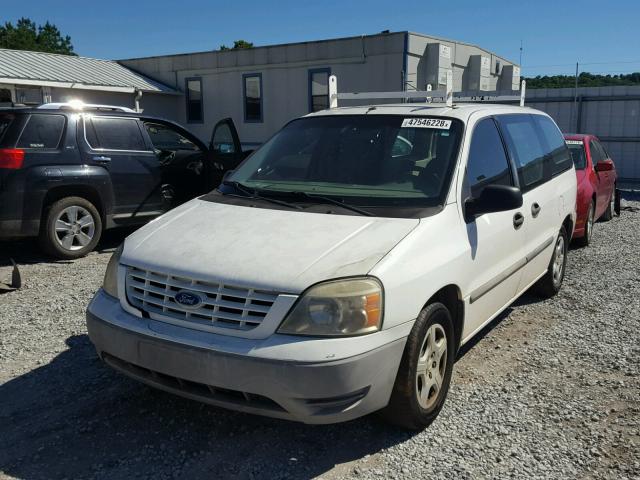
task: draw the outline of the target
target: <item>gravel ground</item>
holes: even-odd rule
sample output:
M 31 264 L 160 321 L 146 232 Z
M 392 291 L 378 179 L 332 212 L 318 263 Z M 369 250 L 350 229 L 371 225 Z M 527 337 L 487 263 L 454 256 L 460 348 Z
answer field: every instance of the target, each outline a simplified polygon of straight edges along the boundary
M 110 253 L 125 233 L 113 232 L 102 242 L 101 251 L 78 261 L 50 263 L 40 257 L 32 243 L 0 243 L 0 279 L 9 275 L 6 259 L 10 254 L 23 263 L 24 289 L 0 296 L 0 478 L 240 478 L 508 478 L 640 478 L 640 211 L 623 211 L 622 217 L 596 225 L 594 243 L 588 248 L 571 250 L 564 287 L 556 298 L 543 302 L 526 295 L 490 325 L 459 355 L 447 404 L 434 424 L 419 435 L 396 430 L 371 417 L 333 426 L 309 426 L 226 411 L 156 391 L 114 373 L 98 360 L 85 331 L 84 308 L 100 283 Z M 625 201 L 626 206 L 640 208 L 640 202 Z

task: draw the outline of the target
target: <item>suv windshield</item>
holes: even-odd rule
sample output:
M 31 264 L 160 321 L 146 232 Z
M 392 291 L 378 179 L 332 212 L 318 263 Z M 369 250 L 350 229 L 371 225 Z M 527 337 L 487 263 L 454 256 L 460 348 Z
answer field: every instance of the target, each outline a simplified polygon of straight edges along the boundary
M 585 169 L 586 165 L 585 151 L 583 142 L 580 140 L 567 140 L 566 143 L 570 150 L 573 162 L 576 170 L 580 170 Z
M 298 119 L 291 122 L 243 163 L 228 179 L 264 193 L 271 192 L 284 194 L 294 192 L 328 196 L 360 205 L 383 206 L 432 206 L 441 203 L 446 192 L 457 154 L 463 125 L 459 120 L 422 117 L 405 117 L 393 115 L 334 115 Z

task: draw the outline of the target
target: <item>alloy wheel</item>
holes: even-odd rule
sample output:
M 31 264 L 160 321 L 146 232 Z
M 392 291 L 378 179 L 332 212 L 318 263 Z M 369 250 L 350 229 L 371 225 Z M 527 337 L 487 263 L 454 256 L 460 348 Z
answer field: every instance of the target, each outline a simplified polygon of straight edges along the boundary
M 69 206 L 60 212 L 55 221 L 55 237 L 60 246 L 66 250 L 74 251 L 82 249 L 91 242 L 95 234 L 95 225 L 94 218 L 88 210 L 79 206 Z
M 444 328 L 439 324 L 432 324 L 427 331 L 421 347 L 416 372 L 416 390 L 418 402 L 423 409 L 427 409 L 433 406 L 437 399 L 442 388 L 442 385 L 445 374 L 447 361 L 447 340 Z
M 562 282 L 564 265 L 566 250 L 565 252 L 566 246 L 565 241 L 563 235 L 559 235 L 556 244 L 555 248 L 553 265 L 552 272 L 553 281 L 554 285 L 558 286 Z

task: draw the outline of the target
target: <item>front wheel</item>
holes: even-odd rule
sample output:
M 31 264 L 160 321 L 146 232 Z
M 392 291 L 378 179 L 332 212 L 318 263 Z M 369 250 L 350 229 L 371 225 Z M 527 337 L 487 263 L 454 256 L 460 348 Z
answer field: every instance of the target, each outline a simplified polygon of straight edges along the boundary
M 568 237 L 564 226 L 561 228 L 556 240 L 552 256 L 546 274 L 533 286 L 533 292 L 544 298 L 549 298 L 557 294 L 562 285 L 566 268 L 567 251 L 568 243 Z
M 43 250 L 52 256 L 59 259 L 73 259 L 81 257 L 93 250 L 99 241 L 102 231 L 102 225 L 100 216 L 94 205 L 86 199 L 79 197 L 67 197 L 53 203 L 46 212 L 40 235 L 40 243 Z
M 449 388 L 455 356 L 455 342 L 452 318 L 446 306 L 441 303 L 433 303 L 424 308 L 419 315 L 408 338 L 394 386 L 389 404 L 381 413 L 389 422 L 411 430 L 421 430 L 428 426 L 437 416 L 443 406 Z

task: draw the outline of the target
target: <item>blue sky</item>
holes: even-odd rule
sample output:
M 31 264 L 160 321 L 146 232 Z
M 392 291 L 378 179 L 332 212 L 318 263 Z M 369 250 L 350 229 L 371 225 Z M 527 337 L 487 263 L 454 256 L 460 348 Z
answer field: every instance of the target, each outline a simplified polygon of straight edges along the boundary
M 221 1 L 190 0 L 176 1 L 147 0 L 127 1 L 32 0 L 3 2 L 0 20 L 14 22 L 23 15 L 41 23 L 49 20 L 71 37 L 77 53 L 85 56 L 113 59 L 217 49 L 221 43 L 232 44 L 235 39 L 245 39 L 257 45 L 303 41 L 374 33 L 387 29 L 394 31 L 409 30 L 474 43 L 517 62 L 521 39 L 524 46 L 522 61 L 523 75 L 573 73 L 576 60 L 585 65 L 580 70 L 602 73 L 623 73 L 640 70 L 640 0 L 531 1 L 463 0 L 448 1 L 374 0 L 365 1 L 329 0 L 314 2 L 307 0 L 269 2 L 265 0 Z

